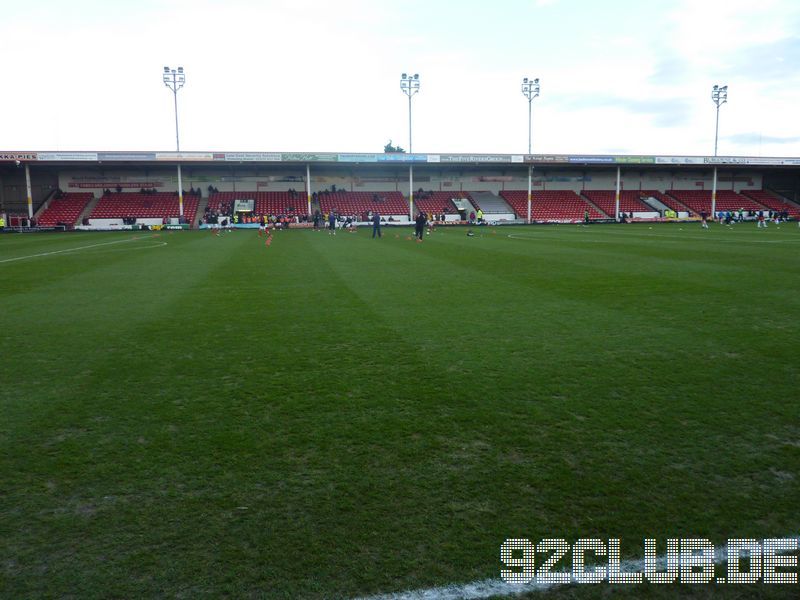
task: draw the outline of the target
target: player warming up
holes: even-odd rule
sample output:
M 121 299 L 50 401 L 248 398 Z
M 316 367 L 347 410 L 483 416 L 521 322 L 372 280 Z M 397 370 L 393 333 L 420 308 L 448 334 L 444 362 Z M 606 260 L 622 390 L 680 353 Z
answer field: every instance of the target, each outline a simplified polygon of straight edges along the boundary
M 331 210 L 328 217 L 329 225 L 329 235 L 336 235 L 336 218 L 335 211 Z
M 378 239 L 382 237 L 381 228 L 381 218 L 379 212 L 375 211 L 372 217 L 373 229 L 372 236 L 373 240 L 377 235 Z
M 423 237 L 425 225 L 427 220 L 424 212 L 420 211 L 416 218 L 415 222 L 415 226 L 416 240 L 418 243 L 423 241 Z

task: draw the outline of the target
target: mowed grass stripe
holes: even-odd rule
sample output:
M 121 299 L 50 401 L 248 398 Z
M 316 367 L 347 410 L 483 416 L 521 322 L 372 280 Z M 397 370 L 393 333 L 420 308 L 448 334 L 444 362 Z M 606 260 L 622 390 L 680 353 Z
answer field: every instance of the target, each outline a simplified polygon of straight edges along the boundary
M 616 535 L 633 540 L 664 533 L 783 535 L 795 525 L 796 480 L 784 475 L 796 467 L 797 407 L 780 399 L 797 381 L 796 372 L 776 377 L 757 371 L 743 378 L 736 371 L 763 336 L 749 327 L 716 328 L 712 317 L 696 326 L 689 304 L 679 303 L 660 319 L 650 300 L 676 287 L 647 272 L 647 260 L 627 277 L 606 271 L 599 253 L 586 269 L 587 255 L 552 246 L 547 252 L 503 238 L 468 239 L 454 230 L 419 244 L 391 237 L 374 243 L 365 234 L 279 233 L 270 249 L 252 231 L 223 235 L 179 234 L 156 264 L 140 258 L 84 285 L 104 288 L 112 323 L 145 284 L 126 284 L 128 272 L 190 264 L 195 272 L 159 281 L 151 315 L 133 320 L 110 345 L 107 328 L 80 316 L 71 332 L 96 340 L 81 347 L 93 372 L 82 375 L 80 392 L 65 384 L 58 410 L 37 414 L 4 441 L 12 485 L 3 500 L 5 554 L 16 557 L 7 571 L 15 595 L 76 593 L 85 596 L 258 594 L 270 597 L 341 597 L 497 576 L 497 548 L 505 537 Z M 17 341 L 27 352 L 70 358 L 61 341 L 39 334 L 26 341 L 19 326 Z M 736 295 L 708 289 L 720 311 L 746 304 L 761 292 L 745 278 Z M 622 278 L 629 292 L 614 307 L 612 278 Z M 787 364 L 796 364 L 796 349 L 780 346 L 777 351 Z M 84 297 L 73 288 L 59 300 L 80 306 Z M 49 577 L 36 577 L 45 564 Z

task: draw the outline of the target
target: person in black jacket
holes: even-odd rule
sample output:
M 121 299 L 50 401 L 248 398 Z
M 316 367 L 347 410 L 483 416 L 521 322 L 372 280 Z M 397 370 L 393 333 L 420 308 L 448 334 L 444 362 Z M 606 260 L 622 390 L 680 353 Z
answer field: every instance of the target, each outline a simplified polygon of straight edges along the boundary
M 378 239 L 382 237 L 381 228 L 381 222 L 379 212 L 375 211 L 372 216 L 373 229 L 372 236 L 373 240 L 377 235 Z
M 415 221 L 416 227 L 416 234 L 417 242 L 422 242 L 423 238 L 424 228 L 427 220 L 424 212 L 420 211 Z

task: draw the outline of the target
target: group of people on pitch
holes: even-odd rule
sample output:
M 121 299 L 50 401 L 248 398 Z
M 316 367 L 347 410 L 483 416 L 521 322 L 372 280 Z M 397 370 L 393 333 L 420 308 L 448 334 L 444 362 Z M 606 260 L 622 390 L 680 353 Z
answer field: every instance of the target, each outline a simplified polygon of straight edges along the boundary
M 788 221 L 789 217 L 788 210 L 780 211 L 774 211 L 770 210 L 766 212 L 762 210 L 758 211 L 745 211 L 742 207 L 737 211 L 718 211 L 716 217 L 719 223 L 729 225 L 733 223 L 743 222 L 754 215 L 758 228 L 766 228 L 769 221 L 774 221 L 775 225 Z M 708 229 L 708 222 L 709 214 L 705 211 L 701 211 L 700 215 L 701 219 L 701 224 L 704 229 Z M 797 224 L 800 226 L 800 219 Z

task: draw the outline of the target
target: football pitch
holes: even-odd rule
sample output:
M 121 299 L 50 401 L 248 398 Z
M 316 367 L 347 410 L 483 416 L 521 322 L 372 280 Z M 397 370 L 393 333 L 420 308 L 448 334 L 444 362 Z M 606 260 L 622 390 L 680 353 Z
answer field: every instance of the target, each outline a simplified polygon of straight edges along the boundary
M 355 232 L 277 231 L 270 247 L 253 231 L 2 235 L 0 240 L 0 597 L 352 598 L 500 578 L 500 545 L 508 538 L 621 538 L 623 558 L 641 558 L 644 538 L 688 537 L 760 539 L 800 535 L 800 229 L 793 223 L 758 231 L 753 223 L 702 230 L 698 224 L 493 227 L 441 229 L 415 244 L 410 229 L 386 229 L 379 241 L 366 229 Z M 799 585 L 561 587 L 541 596 L 591 598 L 614 591 L 629 597 L 798 597 Z

